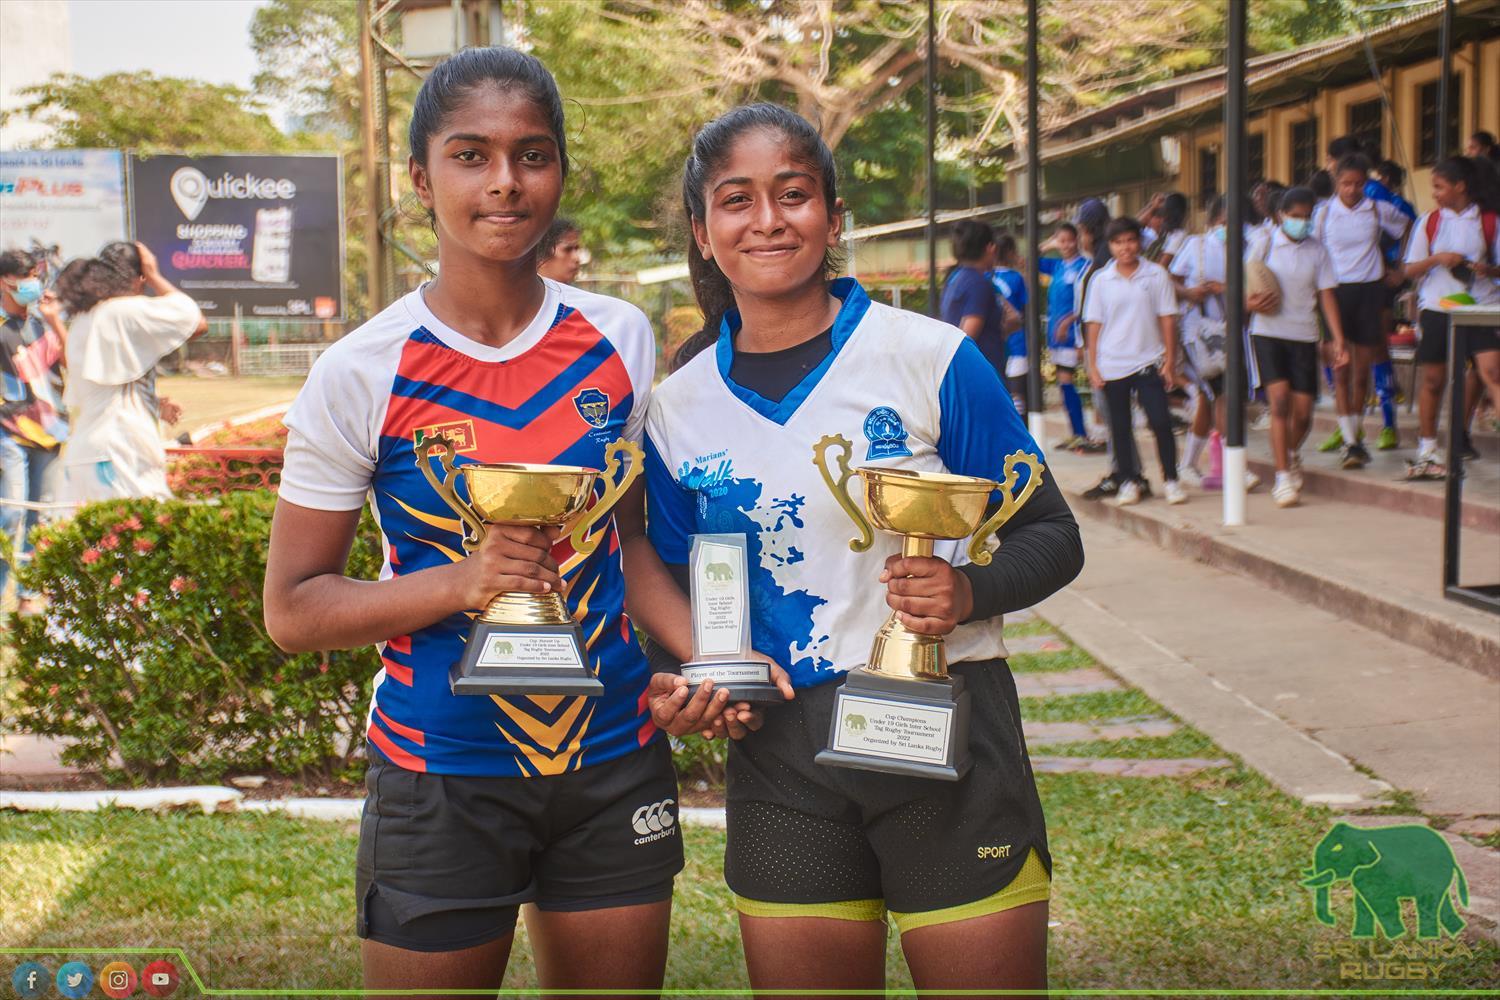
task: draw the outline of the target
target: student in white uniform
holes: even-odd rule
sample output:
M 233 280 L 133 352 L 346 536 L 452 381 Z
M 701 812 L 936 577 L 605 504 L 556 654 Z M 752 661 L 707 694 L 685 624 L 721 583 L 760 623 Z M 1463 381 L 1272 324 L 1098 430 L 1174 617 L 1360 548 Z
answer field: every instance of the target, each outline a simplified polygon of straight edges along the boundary
M 1110 418 L 1115 480 L 1119 483 L 1116 502 L 1120 507 L 1137 503 L 1148 494 L 1134 438 L 1131 403 L 1134 397 L 1145 412 L 1156 442 L 1164 481 L 1164 496 L 1169 504 L 1181 504 L 1188 498 L 1178 478 L 1175 444 L 1166 394 L 1176 384 L 1177 306 L 1173 282 L 1164 268 L 1141 257 L 1141 226 L 1134 218 L 1120 217 L 1111 222 L 1105 234 L 1114 260 L 1093 278 L 1087 292 L 1083 313 L 1091 385 L 1106 396 Z
M 1452 157 L 1437 164 L 1432 171 L 1433 198 L 1438 207 L 1418 220 L 1407 247 L 1404 270 L 1407 278 L 1417 282 L 1421 335 L 1417 356 L 1423 377 L 1419 393 L 1419 442 L 1416 460 L 1409 465 L 1408 479 L 1445 478 L 1446 468 L 1438 457 L 1437 428 L 1438 409 L 1446 386 L 1448 357 L 1448 323 L 1441 301 L 1448 296 L 1466 293 L 1478 304 L 1500 303 L 1500 206 L 1488 182 L 1494 172 L 1465 157 Z M 1451 361 L 1459 365 L 1471 359 L 1496 410 L 1500 413 L 1500 337 L 1495 330 L 1470 330 L 1466 335 L 1466 355 Z
M 1309 233 L 1316 196 L 1309 188 L 1291 188 L 1281 198 L 1276 232 L 1257 233 L 1246 249 L 1246 261 L 1263 261 L 1276 278 L 1280 294 L 1266 291 L 1248 299 L 1252 350 L 1261 386 L 1265 388 L 1271 416 L 1270 437 L 1276 474 L 1271 497 L 1280 508 L 1298 504 L 1302 485 L 1301 447 L 1307 435 L 1317 391 L 1319 329 L 1316 315 L 1320 309 L 1331 334 L 1334 365 L 1347 365 L 1348 355 L 1335 295 L 1337 278 L 1329 252 Z
M 61 457 L 64 474 L 62 499 L 81 503 L 116 498 L 171 497 L 166 478 L 166 455 L 160 436 L 159 418 L 175 419 L 155 390 L 156 366 L 165 357 L 207 329 L 207 322 L 197 304 L 163 277 L 153 253 L 143 244 L 109 244 L 98 257 L 66 270 L 57 290 L 71 318 L 66 346 L 67 374 L 63 399 L 72 421 L 70 437 Z
M 689 263 L 705 327 L 682 348 L 679 368 L 652 393 L 646 428 L 648 532 L 664 562 L 685 574 L 692 533 L 742 532 L 747 544 L 752 642 L 790 673 L 796 698 L 766 710 L 764 728 L 730 744 L 725 877 L 736 898 L 751 988 L 816 993 L 883 988 L 888 910 L 918 989 L 997 988 L 1045 990 L 1049 858 L 1043 817 L 1017 719 L 1013 680 L 1005 662 L 1002 614 L 1061 586 L 1082 566 L 1079 529 L 1049 474 L 1000 533 L 1004 541 L 989 566 L 954 565 L 955 545 L 938 542 L 935 556 L 902 558 L 899 539 L 880 532 L 864 552 L 850 551 L 854 527 L 813 463 L 814 446 L 827 434 L 852 442 L 852 464 L 996 477 L 1013 451 L 1039 454 L 992 366 L 958 328 L 872 301 L 852 278 L 835 279 L 842 213 L 832 154 L 811 125 L 785 108 L 763 104 L 731 110 L 699 131 L 685 169 L 683 197 L 693 236 Z M 947 657 L 973 697 L 974 770 L 955 782 L 836 768 L 814 762 L 828 735 L 835 693 L 846 670 L 867 662 L 872 634 L 893 608 L 912 630 L 948 637 Z M 1011 844 L 1003 859 L 989 858 L 984 844 Z
M 1336 294 L 1344 335 L 1351 349 L 1351 363 L 1340 370 L 1335 380 L 1337 409 L 1344 451 L 1340 465 L 1346 469 L 1362 469 L 1371 459 L 1362 441 L 1362 419 L 1369 390 L 1372 365 L 1383 355 L 1385 333 L 1380 319 L 1386 296 L 1382 282 L 1385 271 L 1381 242 L 1383 234 L 1399 241 L 1405 237 L 1409 222 L 1394 204 L 1365 197 L 1365 188 L 1371 164 L 1363 155 L 1351 154 L 1340 160 L 1334 173 L 1335 193 L 1315 214 L 1313 235 L 1329 250 L 1339 282 Z

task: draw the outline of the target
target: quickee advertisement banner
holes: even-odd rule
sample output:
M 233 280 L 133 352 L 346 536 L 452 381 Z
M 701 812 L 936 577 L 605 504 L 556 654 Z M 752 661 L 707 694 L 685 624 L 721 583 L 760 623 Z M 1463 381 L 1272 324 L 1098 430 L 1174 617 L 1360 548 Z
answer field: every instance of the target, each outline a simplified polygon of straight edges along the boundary
M 134 237 L 154 250 L 164 275 L 198 302 L 207 316 L 232 316 L 237 303 L 244 316 L 328 319 L 343 317 L 341 274 L 343 228 L 339 157 L 331 155 L 130 156 Z
M 122 153 L 118 150 L 51 150 L 0 151 L 0 250 L 57 247 L 62 259 L 95 255 L 104 244 L 127 237 Z

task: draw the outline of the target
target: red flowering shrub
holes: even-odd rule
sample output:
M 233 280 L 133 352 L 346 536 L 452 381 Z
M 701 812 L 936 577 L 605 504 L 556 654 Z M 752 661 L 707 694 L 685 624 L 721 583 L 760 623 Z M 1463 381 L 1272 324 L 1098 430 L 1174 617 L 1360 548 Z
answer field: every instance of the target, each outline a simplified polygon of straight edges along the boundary
M 12 619 L 9 638 L 17 663 L 12 722 L 24 731 L 78 741 L 63 753 L 65 761 L 135 783 L 167 779 L 214 780 L 229 771 L 271 770 L 312 780 L 346 773 L 361 745 L 370 682 L 380 666 L 374 649 L 289 655 L 274 646 L 264 629 L 261 594 L 274 493 L 230 492 L 216 505 L 147 500 L 115 501 L 86 506 L 73 519 L 43 526 L 32 562 L 17 572 L 25 586 L 48 595 L 46 613 Z M 375 579 L 382 561 L 377 536 L 367 514 L 347 568 L 352 576 Z

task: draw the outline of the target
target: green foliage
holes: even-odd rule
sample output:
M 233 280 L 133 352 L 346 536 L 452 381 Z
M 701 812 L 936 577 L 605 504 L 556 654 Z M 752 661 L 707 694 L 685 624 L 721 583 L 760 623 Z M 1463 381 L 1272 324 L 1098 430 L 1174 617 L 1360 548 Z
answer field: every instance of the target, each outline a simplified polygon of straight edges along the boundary
M 280 131 L 253 94 L 236 87 L 174 77 L 159 77 L 149 72 L 121 72 L 90 79 L 79 75 L 55 74 L 49 81 L 20 90 L 23 103 L 16 112 L 43 122 L 55 131 L 48 144 L 64 148 L 129 148 L 148 153 L 280 152 L 306 148 L 305 141 Z
M 708 740 L 697 734 L 689 734 L 682 737 L 669 737 L 674 763 L 680 780 L 688 785 L 701 780 L 713 787 L 722 788 L 725 782 L 728 753 L 728 742 L 723 739 Z
M 216 505 L 150 500 L 113 501 L 83 507 L 73 519 L 40 528 L 32 563 L 18 572 L 23 585 L 48 595 L 46 613 L 12 620 L 11 640 L 19 675 L 12 722 L 24 731 L 78 741 L 64 752 L 65 763 L 100 770 L 111 780 L 212 780 L 234 770 L 272 770 L 309 779 L 334 777 L 348 769 L 361 745 L 367 686 L 379 667 L 374 649 L 292 655 L 277 649 L 264 630 L 261 590 L 274 493 L 230 492 Z M 368 516 L 358 535 L 347 570 L 350 576 L 373 580 L 382 561 L 379 546 Z

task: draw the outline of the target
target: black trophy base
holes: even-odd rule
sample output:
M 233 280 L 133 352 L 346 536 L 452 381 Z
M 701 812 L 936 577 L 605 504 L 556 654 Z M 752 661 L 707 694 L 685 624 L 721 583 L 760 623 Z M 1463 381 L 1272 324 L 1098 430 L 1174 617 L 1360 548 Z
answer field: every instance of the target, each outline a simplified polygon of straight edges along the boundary
M 973 766 L 968 737 L 972 701 L 960 675 L 940 680 L 914 680 L 877 674 L 861 668 L 849 672 L 836 694 L 827 748 L 816 754 L 815 761 L 825 765 L 950 781 L 960 780 Z
M 576 622 L 550 625 L 513 625 L 475 621 L 463 657 L 450 668 L 450 688 L 455 695 L 561 695 L 595 697 L 603 694 L 604 684 L 587 668 L 587 655 L 580 626 Z
M 765 703 L 780 703 L 785 701 L 784 695 L 771 679 L 770 666 L 763 661 L 753 660 L 702 660 L 683 663 L 679 671 L 696 687 L 705 680 L 713 680 L 715 690 L 728 689 L 730 702 Z

